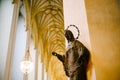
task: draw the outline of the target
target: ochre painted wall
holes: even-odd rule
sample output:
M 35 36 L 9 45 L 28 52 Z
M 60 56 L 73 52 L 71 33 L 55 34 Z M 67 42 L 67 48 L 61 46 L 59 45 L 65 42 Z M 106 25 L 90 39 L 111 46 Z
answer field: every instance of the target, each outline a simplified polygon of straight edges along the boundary
M 120 80 L 120 0 L 85 0 L 86 9 L 87 13 L 88 24 L 89 28 L 91 42 L 92 48 L 92 57 L 94 66 L 96 70 L 96 80 Z

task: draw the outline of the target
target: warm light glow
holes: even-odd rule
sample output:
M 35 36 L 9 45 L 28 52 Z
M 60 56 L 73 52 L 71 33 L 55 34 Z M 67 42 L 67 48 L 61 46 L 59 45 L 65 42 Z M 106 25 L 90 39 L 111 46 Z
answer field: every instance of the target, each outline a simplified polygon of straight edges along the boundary
M 29 60 L 24 60 L 20 63 L 20 67 L 21 71 L 25 74 L 29 74 L 33 69 L 33 62 Z

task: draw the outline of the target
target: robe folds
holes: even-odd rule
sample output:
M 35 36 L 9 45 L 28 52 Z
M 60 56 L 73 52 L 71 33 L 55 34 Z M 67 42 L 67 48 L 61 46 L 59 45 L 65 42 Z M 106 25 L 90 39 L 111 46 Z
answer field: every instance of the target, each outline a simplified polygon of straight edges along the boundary
M 70 77 L 70 80 L 87 80 L 87 68 L 90 56 L 90 52 L 89 51 L 80 41 L 76 40 L 72 41 L 74 42 L 69 42 L 68 46 L 67 47 L 66 54 L 62 55 L 59 54 L 55 52 L 53 52 L 58 59 L 63 63 L 64 70 L 67 76 Z

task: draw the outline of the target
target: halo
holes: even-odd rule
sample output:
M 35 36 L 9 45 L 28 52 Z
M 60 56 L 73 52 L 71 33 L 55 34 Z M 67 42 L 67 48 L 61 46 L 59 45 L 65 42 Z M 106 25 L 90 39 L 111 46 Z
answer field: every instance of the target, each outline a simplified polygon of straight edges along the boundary
M 78 32 L 78 36 L 75 38 L 78 39 L 80 35 L 80 32 L 77 26 L 75 25 L 69 25 L 67 28 L 68 31 L 69 27 L 75 27 L 76 28 Z

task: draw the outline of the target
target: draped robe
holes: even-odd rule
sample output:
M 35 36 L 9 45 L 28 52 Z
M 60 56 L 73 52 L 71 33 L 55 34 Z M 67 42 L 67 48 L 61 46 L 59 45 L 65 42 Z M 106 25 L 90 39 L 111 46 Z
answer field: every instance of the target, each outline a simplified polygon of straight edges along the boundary
M 61 55 L 56 53 L 56 56 L 63 64 L 64 69 L 67 76 L 70 77 L 70 80 L 87 80 L 87 73 L 86 75 L 87 70 L 87 66 L 89 61 L 89 57 L 90 55 L 88 50 L 82 43 L 77 40 L 75 40 L 69 44 L 68 43 L 68 47 L 65 55 Z

